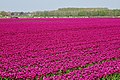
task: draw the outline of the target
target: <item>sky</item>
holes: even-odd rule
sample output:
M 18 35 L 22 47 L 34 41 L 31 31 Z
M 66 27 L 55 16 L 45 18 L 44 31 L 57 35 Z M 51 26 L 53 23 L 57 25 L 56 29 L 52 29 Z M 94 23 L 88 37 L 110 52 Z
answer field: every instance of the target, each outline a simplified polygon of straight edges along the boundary
M 59 8 L 65 8 L 72 7 L 76 8 L 74 7 L 81 8 L 101 8 L 99 7 L 105 8 L 116 9 L 120 9 L 120 0 L 0 0 L 0 11 L 22 11 L 26 12 L 37 11 L 54 10 L 58 9 Z

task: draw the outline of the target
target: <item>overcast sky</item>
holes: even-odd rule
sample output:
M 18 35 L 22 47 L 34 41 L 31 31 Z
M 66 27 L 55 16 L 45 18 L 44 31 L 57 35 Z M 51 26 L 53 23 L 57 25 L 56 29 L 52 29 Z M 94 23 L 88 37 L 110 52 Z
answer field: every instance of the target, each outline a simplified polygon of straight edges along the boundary
M 93 7 L 91 8 L 96 7 L 96 8 L 99 7 L 114 8 L 120 9 L 120 0 L 0 0 L 0 11 L 23 11 L 27 12 L 28 11 L 33 11 L 48 10 L 52 10 L 60 8 L 64 8 L 65 6 L 65 8 L 69 7 L 73 7 L 86 8 L 91 7 L 89 8 Z

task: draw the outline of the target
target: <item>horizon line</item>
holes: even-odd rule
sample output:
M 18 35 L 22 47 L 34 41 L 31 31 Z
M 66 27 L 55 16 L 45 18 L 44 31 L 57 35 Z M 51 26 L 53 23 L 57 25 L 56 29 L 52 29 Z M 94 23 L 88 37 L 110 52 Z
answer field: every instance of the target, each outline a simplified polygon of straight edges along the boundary
M 7 12 L 31 12 L 44 11 L 52 11 L 65 8 L 79 8 L 83 9 L 81 8 L 85 9 L 89 8 L 87 9 L 95 8 L 99 8 L 97 9 L 101 8 L 105 9 L 104 8 L 111 10 L 118 9 L 120 9 L 120 8 L 113 8 L 101 7 L 62 7 L 60 8 L 54 9 L 50 9 L 44 10 L 46 9 L 42 10 L 37 10 L 31 11 L 33 10 L 26 11 L 28 10 L 24 11 L 20 10 L 22 11 L 16 11 L 4 10 L 0 10 L 0 12 L 4 11 Z

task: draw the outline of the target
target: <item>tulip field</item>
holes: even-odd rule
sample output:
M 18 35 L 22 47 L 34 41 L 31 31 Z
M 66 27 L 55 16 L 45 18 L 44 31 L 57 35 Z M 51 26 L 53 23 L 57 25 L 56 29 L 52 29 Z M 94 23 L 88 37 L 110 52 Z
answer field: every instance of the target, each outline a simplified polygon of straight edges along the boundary
M 14 18 L 8 19 L 0 19 L 0 80 L 4 79 L 11 80 L 101 80 L 106 77 L 113 74 L 120 74 L 120 19 L 118 18 L 20 18 L 16 19 Z

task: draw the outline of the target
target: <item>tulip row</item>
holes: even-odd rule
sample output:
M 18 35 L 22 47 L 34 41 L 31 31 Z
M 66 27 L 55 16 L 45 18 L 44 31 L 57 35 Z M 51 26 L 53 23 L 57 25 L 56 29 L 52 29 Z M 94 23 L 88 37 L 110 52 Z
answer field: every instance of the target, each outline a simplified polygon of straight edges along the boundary
M 73 19 L 75 18 L 68 19 L 70 18 L 64 19 L 61 18 L 57 19 L 47 19 L 41 18 L 43 19 L 0 19 L 0 77 L 4 78 L 9 77 L 13 79 L 21 79 L 19 78 L 25 79 L 29 78 L 32 79 L 38 76 L 38 77 L 45 76 L 51 73 L 55 74 L 59 72 L 60 71 L 66 72 L 67 70 L 79 67 L 83 67 L 88 64 L 93 64 L 101 62 L 106 60 L 110 60 L 111 64 L 112 62 L 114 63 L 113 59 L 119 59 L 120 57 L 120 20 L 118 19 L 108 19 L 110 18 L 102 19 L 98 18 L 98 19 L 93 18 L 87 19 Z M 94 67 L 95 65 L 91 66 Z M 72 74 L 71 77 L 73 76 Z
M 79 80 L 98 80 L 100 78 L 105 77 L 110 74 L 116 73 L 120 73 L 120 60 L 118 60 L 114 61 L 106 62 L 102 64 L 96 64 L 93 66 L 91 66 L 87 68 L 85 68 L 81 70 L 74 70 L 74 71 L 67 74 L 57 76 L 49 77 L 45 77 L 42 79 L 47 80 L 60 80 L 58 79 L 63 80 L 74 80 L 72 79 Z

